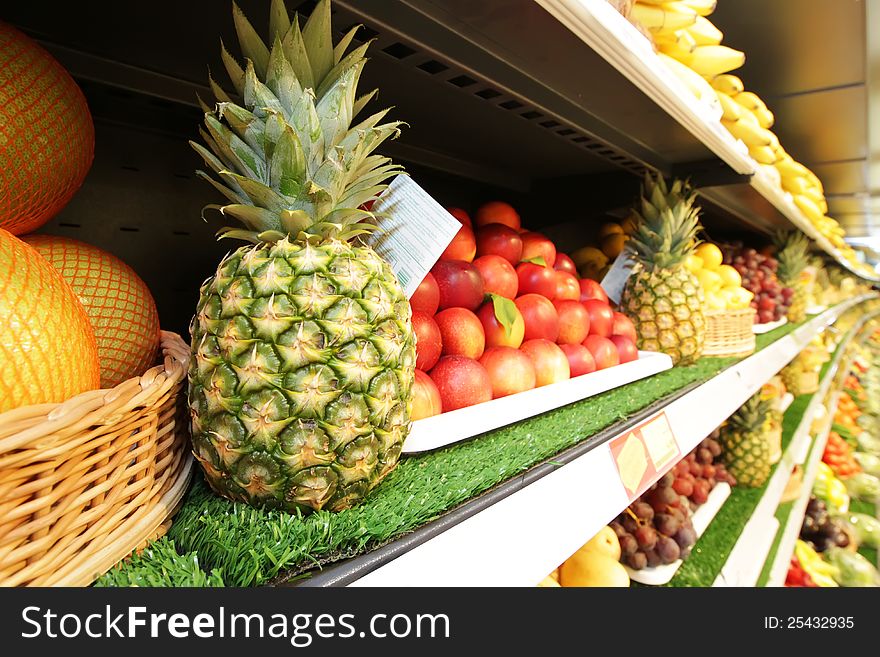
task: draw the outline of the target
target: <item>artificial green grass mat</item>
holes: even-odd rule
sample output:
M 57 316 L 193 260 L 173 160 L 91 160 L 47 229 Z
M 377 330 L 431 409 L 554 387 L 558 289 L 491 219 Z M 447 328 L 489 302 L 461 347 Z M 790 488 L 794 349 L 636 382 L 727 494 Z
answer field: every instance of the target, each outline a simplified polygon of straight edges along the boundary
M 861 513 L 869 515 L 872 517 L 877 517 L 877 506 L 873 503 L 851 498 L 849 511 L 856 513 Z M 862 546 L 858 550 L 861 554 L 873 564 L 880 566 L 880 561 L 878 561 L 878 550 L 866 546 Z
M 176 552 L 174 541 L 164 538 L 153 543 L 141 552 L 133 554 L 128 560 L 125 568 L 114 568 L 97 581 L 96 587 L 127 587 L 132 586 L 147 587 L 224 587 L 223 579 L 216 569 L 207 574 L 200 566 L 197 555 L 193 553 L 182 555 Z
M 707 587 L 712 585 L 726 562 L 742 531 L 763 496 L 769 482 L 776 470 L 778 464 L 773 466 L 768 482 L 757 488 L 734 486 L 730 495 L 707 529 L 694 546 L 691 555 L 683 563 L 673 578 L 666 586 L 677 587 Z M 783 453 L 788 447 L 814 395 L 800 395 L 794 399 L 784 415 L 782 425 L 782 447 Z M 820 371 L 820 380 L 823 380 L 835 358 L 848 341 L 843 339 L 829 360 Z
M 793 500 L 779 505 L 775 515 L 779 523 L 779 528 L 765 562 L 758 580 L 756 586 L 763 587 L 767 585 L 772 567 L 780 547 L 781 540 L 794 506 L 795 500 Z
M 281 575 L 294 574 L 369 550 L 415 529 L 467 501 L 689 385 L 709 379 L 739 360 L 734 358 L 701 358 L 695 365 L 675 368 L 602 394 L 487 433 L 475 439 L 429 453 L 402 458 L 399 465 L 362 505 L 339 513 L 318 512 L 305 517 L 254 508 L 216 497 L 198 475 L 167 537 L 157 543 L 173 541 L 178 551 L 190 558 L 196 555 L 205 568 L 214 569 L 227 585 L 248 586 L 267 583 Z M 153 578 L 149 559 L 126 561 L 101 579 L 101 584 L 125 583 L 127 570 L 138 569 L 136 578 Z M 789 324 L 757 337 L 758 350 L 793 331 L 798 326 Z

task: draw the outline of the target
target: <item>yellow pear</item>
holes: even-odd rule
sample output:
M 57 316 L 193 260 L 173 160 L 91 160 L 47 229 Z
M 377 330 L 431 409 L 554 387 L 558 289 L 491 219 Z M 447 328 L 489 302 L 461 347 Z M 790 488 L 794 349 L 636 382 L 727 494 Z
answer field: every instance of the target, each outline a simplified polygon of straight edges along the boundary
M 591 551 L 603 554 L 615 560 L 619 560 L 621 555 L 621 550 L 618 538 L 613 529 L 607 526 L 601 530 L 583 546 L 577 551 Z
M 578 551 L 560 566 L 560 584 L 564 587 L 629 587 L 630 583 L 629 577 L 624 567 L 616 560 L 599 552 L 591 551 Z

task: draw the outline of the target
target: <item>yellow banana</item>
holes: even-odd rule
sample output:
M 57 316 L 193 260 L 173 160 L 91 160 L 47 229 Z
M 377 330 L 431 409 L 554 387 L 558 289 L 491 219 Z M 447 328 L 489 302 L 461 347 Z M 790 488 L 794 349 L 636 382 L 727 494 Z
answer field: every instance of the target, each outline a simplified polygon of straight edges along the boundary
M 673 74 L 680 79 L 695 97 L 713 106 L 718 103 L 716 94 L 712 88 L 705 79 L 698 75 L 690 68 L 684 64 L 673 58 L 661 52 L 657 54 Z
M 765 108 L 760 110 L 760 108 L 754 112 L 762 128 L 768 129 L 773 126 L 775 122 L 775 118 L 773 114 L 770 110 Z
M 760 127 L 760 124 L 757 118 L 752 111 L 747 108 L 742 107 L 741 120 L 749 124 L 755 126 Z
M 630 17 L 652 32 L 657 31 L 674 31 L 692 25 L 696 22 L 697 14 L 681 2 L 674 2 L 658 6 L 637 3 L 632 6 Z
M 811 199 L 819 207 L 824 200 L 824 194 L 814 187 L 809 187 L 804 193 L 804 195 Z
M 743 108 L 731 98 L 731 97 L 716 90 L 715 92 L 721 105 L 723 112 L 723 118 L 731 121 L 735 121 L 740 119 L 744 113 Z
M 733 122 L 722 119 L 722 123 L 728 130 L 734 138 L 742 140 L 749 148 L 763 146 L 769 147 L 773 143 L 775 135 L 755 124 L 753 124 L 742 119 Z
M 766 171 L 766 174 L 776 183 L 774 184 L 780 185 L 780 175 L 777 169 L 772 165 L 759 163 L 759 167 Z
M 755 146 L 749 148 L 749 152 L 754 159 L 759 163 L 764 164 L 772 164 L 776 161 L 776 156 L 773 150 L 768 146 Z
M 828 212 L 828 207 L 826 199 L 823 197 L 819 203 L 816 204 L 823 213 L 824 214 Z
M 741 79 L 735 75 L 725 74 L 714 76 L 710 81 L 711 86 L 715 89 L 730 96 L 734 96 L 740 93 L 745 89 Z
M 696 46 L 691 37 L 685 32 L 682 33 L 688 38 L 680 38 L 673 42 L 658 42 L 657 44 L 659 51 L 685 64 L 689 61 Z M 690 39 L 690 43 L 688 43 L 687 39 Z
M 767 108 L 764 102 L 757 95 L 752 92 L 744 91 L 735 95 L 734 98 L 738 103 L 753 111 L 760 109 L 766 110 Z
M 797 206 L 811 222 L 815 224 L 820 222 L 823 215 L 818 206 L 808 197 L 804 195 L 796 195 L 792 197 Z
M 591 266 L 595 269 L 600 269 L 608 262 L 608 258 L 602 251 L 595 247 L 591 246 L 587 246 L 577 249 L 569 255 L 577 267 Z
M 694 51 L 689 66 L 697 73 L 705 77 L 716 76 L 741 67 L 745 61 L 745 54 L 741 51 L 720 45 L 697 46 Z
M 797 176 L 793 177 L 787 176 L 783 176 L 780 174 L 783 189 L 789 192 L 793 195 L 799 195 L 804 193 L 808 188 L 808 184 L 806 178 L 803 176 Z M 778 169 L 778 162 L 777 164 L 777 171 Z
M 711 14 L 716 9 L 716 0 L 681 0 L 681 4 L 684 4 L 696 12 L 699 16 L 704 17 Z
M 809 178 L 808 174 L 810 173 L 806 167 L 799 163 L 793 160 L 790 156 L 787 156 L 775 164 L 783 177 L 790 177 L 792 178 L 800 176 Z
M 716 45 L 720 44 L 723 38 L 723 33 L 713 24 L 707 19 L 702 16 L 698 16 L 694 24 L 686 28 L 686 31 L 694 38 L 698 45 Z
M 811 184 L 817 188 L 824 193 L 824 188 L 821 182 L 817 176 L 811 171 L 805 168 L 806 175 Z

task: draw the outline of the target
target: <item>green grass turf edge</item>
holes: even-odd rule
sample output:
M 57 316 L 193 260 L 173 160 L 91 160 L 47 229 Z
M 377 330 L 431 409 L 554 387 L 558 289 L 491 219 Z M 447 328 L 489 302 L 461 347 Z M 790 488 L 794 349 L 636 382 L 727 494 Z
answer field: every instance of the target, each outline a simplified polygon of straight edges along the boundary
M 153 544 L 157 559 L 143 556 L 122 562 L 98 581 L 102 585 L 120 585 L 141 581 L 172 586 L 192 576 L 190 571 L 177 575 L 166 544 L 185 557 L 182 562 L 188 569 L 194 559 L 228 585 L 247 586 L 264 584 L 283 572 L 296 572 L 355 555 L 407 533 L 480 494 L 690 384 L 708 380 L 739 360 L 730 358 L 703 358 L 694 365 L 676 368 L 486 434 L 478 438 L 429 453 L 403 458 L 399 466 L 362 505 L 339 513 L 320 512 L 304 517 L 253 508 L 216 497 L 197 475 L 167 537 Z M 793 331 L 798 325 L 788 324 L 756 338 L 759 350 Z
M 678 570 L 673 578 L 666 586 L 673 587 L 708 587 L 712 585 L 726 562 L 742 531 L 766 491 L 767 483 L 758 488 L 733 487 L 731 494 L 709 526 L 694 546 L 691 554 Z M 782 451 L 787 448 L 814 395 L 797 396 L 785 413 L 783 418 Z M 821 380 L 826 375 L 831 364 L 846 341 L 841 341 L 831 358 L 823 366 L 820 372 Z M 775 464 L 768 479 L 768 483 L 777 469 Z
M 789 519 L 793 510 L 796 499 L 779 505 L 775 514 L 776 517 L 779 522 L 779 529 L 776 535 L 763 567 L 756 586 L 761 587 L 765 587 L 769 580 L 770 572 L 779 550 L 782 537 L 784 533 Z
M 872 517 L 877 517 L 877 506 L 873 503 L 857 499 L 851 499 L 849 511 L 856 513 L 861 513 L 869 515 Z M 861 554 L 873 564 L 880 566 L 880 561 L 878 561 L 878 550 L 866 546 L 862 546 L 857 550 Z

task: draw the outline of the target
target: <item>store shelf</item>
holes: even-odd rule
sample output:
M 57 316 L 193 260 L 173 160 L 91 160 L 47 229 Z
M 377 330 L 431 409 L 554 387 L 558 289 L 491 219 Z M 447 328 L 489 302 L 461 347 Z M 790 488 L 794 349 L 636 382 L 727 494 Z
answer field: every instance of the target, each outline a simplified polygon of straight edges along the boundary
M 402 586 L 509 585 L 533 585 L 624 509 L 630 500 L 614 464 L 610 444 L 616 437 L 626 435 L 637 425 L 665 414 L 681 454 L 685 455 L 806 346 L 809 341 L 844 312 L 872 296 L 866 294 L 843 303 L 815 317 L 755 355 L 738 362 L 710 380 L 685 392 L 670 402 L 657 406 L 606 431 L 585 449 L 576 445 L 577 455 L 572 458 L 563 453 L 539 467 L 480 496 L 414 532 L 362 556 L 329 567 L 304 582 L 310 585 Z
M 762 496 L 732 549 L 713 586 L 741 586 L 752 587 L 756 585 L 766 558 L 777 532 L 773 530 L 770 536 L 770 543 L 764 543 L 771 519 L 775 519 L 775 514 L 794 466 L 803 463 L 808 447 L 814 440 L 811 434 L 811 426 L 818 406 L 823 403 L 835 379 L 845 353 L 845 347 L 868 318 L 863 318 L 843 338 L 836 356 L 827 369 L 817 392 L 813 395 L 789 444 L 766 486 Z M 824 444 L 828 434 L 823 428 L 815 442 Z M 829 410 L 829 417 L 832 421 L 837 397 Z M 811 487 L 812 481 L 808 482 L 805 474 L 804 488 Z M 831 420 L 827 427 L 830 432 Z M 789 522 L 794 522 L 790 517 Z
M 804 471 L 799 498 L 794 501 L 792 509 L 780 536 L 778 548 L 774 557 L 766 586 L 775 587 L 783 586 L 786 578 L 792 554 L 802 526 L 807 505 L 811 496 L 813 484 L 818 473 L 818 469 L 832 425 L 840 393 L 834 395 L 829 407 L 829 415 L 821 430 L 815 438 L 804 466 Z
M 735 172 L 747 176 L 747 183 L 736 183 L 729 178 L 723 186 L 714 186 L 710 183 L 700 185 L 700 194 L 714 206 L 739 222 L 764 230 L 782 227 L 796 227 L 813 239 L 820 248 L 851 272 L 870 281 L 880 281 L 880 276 L 871 276 L 855 271 L 850 263 L 843 258 L 841 252 L 816 230 L 792 200 L 749 155 L 745 145 L 732 137 L 721 124 L 718 117 L 696 98 L 671 74 L 656 56 L 647 40 L 605 0 L 535 0 L 609 63 L 642 92 Z

